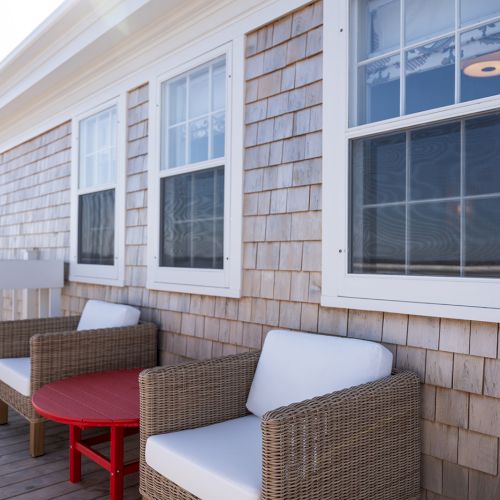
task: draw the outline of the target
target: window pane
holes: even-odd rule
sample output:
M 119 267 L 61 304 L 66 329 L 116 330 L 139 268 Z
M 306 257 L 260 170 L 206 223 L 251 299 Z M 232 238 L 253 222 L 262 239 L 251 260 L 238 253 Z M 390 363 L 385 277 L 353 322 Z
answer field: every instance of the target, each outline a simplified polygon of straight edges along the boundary
M 186 163 L 185 159 L 186 135 L 186 125 L 179 125 L 181 126 L 176 126 L 169 129 L 168 154 L 169 159 L 168 164 L 169 168 L 180 166 L 184 165 Z
M 211 158 L 216 158 L 223 157 L 225 152 L 225 113 L 221 113 L 212 116 L 212 149 Z
M 224 236 L 223 232 L 224 178 L 224 166 L 216 168 L 182 175 L 165 177 L 161 181 L 161 204 L 160 265 L 166 267 L 175 267 L 223 269 L 223 248 Z
M 462 26 L 470 23 L 479 21 L 497 16 L 500 16 L 500 3 L 496 0 L 461 0 L 461 16 Z
M 455 55 L 454 38 L 450 37 L 406 51 L 406 113 L 408 114 L 453 104 L 455 100 Z
M 116 132 L 117 116 L 116 107 L 112 107 L 80 121 L 79 124 L 79 187 L 84 188 L 100 186 L 114 182 L 115 178 L 116 164 L 116 145 L 117 137 Z
M 465 125 L 465 149 L 466 153 L 465 162 L 465 191 L 466 195 L 478 195 L 492 193 L 500 193 L 500 114 L 494 114 L 466 120 Z
M 209 107 L 209 95 L 208 91 L 209 87 L 209 70 L 207 66 L 190 74 L 189 77 L 189 117 L 194 118 L 208 113 Z
M 461 35 L 461 52 L 462 56 L 461 65 L 461 102 L 500 94 L 500 22 L 485 25 L 470 31 L 466 32 Z
M 79 196 L 78 251 L 78 263 L 83 264 L 106 265 L 114 265 L 114 243 L 115 193 L 113 189 Z
M 175 80 L 168 84 L 169 105 L 168 106 L 168 124 L 171 125 L 177 124 L 186 120 L 186 77 Z
M 417 130 L 411 133 L 410 199 L 415 200 L 460 196 L 460 123 L 453 123 Z
M 373 204 L 404 201 L 406 196 L 406 133 L 400 133 L 379 138 L 359 140 L 354 142 L 353 147 L 353 192 L 356 200 L 364 204 Z
M 409 208 L 409 274 L 418 275 L 441 275 L 460 276 L 460 207 L 459 202 L 450 202 L 413 203 Z
M 358 111 L 358 124 L 365 124 L 399 116 L 400 112 L 400 60 L 399 55 L 381 59 L 360 67 L 359 72 Z
M 353 212 L 352 235 L 352 252 L 351 273 L 388 274 L 404 274 L 405 258 L 405 206 L 401 205 L 362 209 L 356 204 Z
M 500 197 L 492 198 L 467 200 L 465 206 L 466 228 L 465 232 L 466 236 L 466 247 L 465 254 L 466 258 L 465 273 L 468 276 L 500 277 Z
M 208 119 L 204 118 L 190 123 L 189 128 L 189 163 L 195 163 L 207 160 L 208 158 Z
M 212 76 L 212 111 L 216 111 L 221 110 L 225 108 L 225 94 L 226 72 L 226 66 L 225 59 L 224 59 L 215 63 L 212 68 L 213 73 Z
M 405 11 L 405 19 L 406 43 L 411 43 L 430 38 L 437 35 L 446 33 L 454 30 L 455 24 L 455 0 L 406 0 Z
M 365 59 L 374 55 L 388 52 L 392 50 L 399 49 L 400 43 L 400 0 L 360 0 L 359 19 L 359 27 L 357 31 L 360 35 L 359 46 L 359 56 L 361 60 Z

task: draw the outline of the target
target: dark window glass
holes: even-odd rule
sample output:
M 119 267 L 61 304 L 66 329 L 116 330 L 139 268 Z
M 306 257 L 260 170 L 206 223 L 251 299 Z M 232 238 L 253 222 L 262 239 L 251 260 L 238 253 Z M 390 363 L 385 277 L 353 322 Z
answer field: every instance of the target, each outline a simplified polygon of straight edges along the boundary
M 410 196 L 412 200 L 417 200 L 458 196 L 460 191 L 460 123 L 452 123 L 435 127 L 416 130 L 411 133 L 411 165 Z
M 465 261 L 465 276 L 500 277 L 500 197 L 494 197 L 483 199 L 471 199 L 466 201 L 465 206 L 465 218 L 466 222 L 465 231 L 466 236 Z
M 398 134 L 356 142 L 353 152 L 353 167 L 356 177 L 363 180 L 357 184 L 357 188 L 363 191 L 356 196 L 362 196 L 364 204 L 385 203 L 405 200 L 406 138 L 406 133 L 398 133 Z
M 367 208 L 355 213 L 354 217 L 357 222 L 353 224 L 352 233 L 352 273 L 386 274 L 404 274 L 405 270 L 405 205 L 400 205 L 375 208 Z
M 420 203 L 411 205 L 409 211 L 409 274 L 420 275 L 460 275 L 460 209 L 459 202 L 442 202 Z
M 494 113 L 447 123 L 368 138 L 357 139 L 352 142 L 350 234 L 350 273 L 478 277 L 500 277 L 500 113 Z
M 114 232 L 115 210 L 115 190 L 109 190 L 80 195 L 79 200 L 78 263 L 83 264 L 106 265 L 114 265 Z
M 467 195 L 476 195 L 500 192 L 500 114 L 483 116 L 468 120 L 465 123 L 466 176 L 465 183 L 465 190 Z
M 160 265 L 164 267 L 173 267 L 219 269 L 223 269 L 224 215 L 224 166 L 191 173 L 166 177 L 161 180 L 161 223 L 160 246 Z

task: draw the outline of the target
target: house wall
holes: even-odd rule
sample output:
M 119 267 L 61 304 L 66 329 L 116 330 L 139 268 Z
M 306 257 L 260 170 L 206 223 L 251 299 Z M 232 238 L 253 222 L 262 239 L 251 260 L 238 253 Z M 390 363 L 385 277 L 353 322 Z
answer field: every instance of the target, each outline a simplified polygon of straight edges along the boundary
M 422 379 L 423 475 L 423 499 L 449 498 L 477 500 L 500 499 L 499 453 L 500 421 L 500 367 L 497 324 L 325 308 L 320 306 L 321 284 L 321 215 L 322 2 L 317 2 L 249 34 L 246 43 L 246 75 L 243 252 L 243 286 L 240 300 L 146 290 L 148 84 L 128 92 L 128 138 L 126 204 L 126 284 L 124 288 L 67 283 L 61 303 L 66 314 L 80 313 L 88 297 L 140 305 L 144 318 L 155 321 L 161 328 L 161 363 L 178 363 L 190 358 L 203 359 L 260 348 L 267 331 L 277 327 L 366 339 L 384 343 L 394 354 L 396 366 L 416 371 Z M 22 249 L 39 248 L 41 257 L 69 258 L 70 123 L 60 126 L 0 155 L 0 258 L 19 256 Z

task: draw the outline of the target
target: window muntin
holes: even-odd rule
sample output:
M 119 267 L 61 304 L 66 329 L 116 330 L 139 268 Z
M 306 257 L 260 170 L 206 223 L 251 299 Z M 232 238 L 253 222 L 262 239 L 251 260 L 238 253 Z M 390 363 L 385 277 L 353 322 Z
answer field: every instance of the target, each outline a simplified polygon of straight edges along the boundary
M 500 113 L 493 113 L 404 131 L 352 140 L 350 272 L 354 274 L 388 274 L 500 278 L 500 173 L 498 168 L 500 127 Z
M 79 121 L 78 194 L 78 210 L 77 263 L 82 264 L 104 266 L 113 266 L 115 258 L 115 199 L 116 177 L 117 139 L 117 106 L 112 106 Z
M 351 72 L 353 87 L 358 90 L 351 95 L 350 126 L 357 126 L 499 94 L 500 90 L 500 43 L 497 36 L 500 31 L 500 5 L 496 1 L 482 0 L 476 4 L 473 0 L 441 0 L 437 2 L 429 0 L 352 0 L 351 5 L 352 60 L 355 70 Z
M 165 268 L 224 270 L 225 235 L 224 226 L 226 145 L 226 56 L 224 55 L 162 83 L 161 87 L 162 125 L 161 131 L 160 190 L 159 266 Z

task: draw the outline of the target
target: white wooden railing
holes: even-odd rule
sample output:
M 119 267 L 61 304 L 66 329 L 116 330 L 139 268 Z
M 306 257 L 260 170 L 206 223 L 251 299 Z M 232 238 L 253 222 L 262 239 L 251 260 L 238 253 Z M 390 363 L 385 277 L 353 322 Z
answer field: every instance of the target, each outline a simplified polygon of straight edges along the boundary
M 61 315 L 60 305 L 61 291 L 64 285 L 64 262 L 52 260 L 33 260 L 31 252 L 26 252 L 26 259 L 12 260 L 0 260 L 0 320 L 54 317 Z M 4 309 L 3 304 L 4 296 L 11 294 L 11 306 L 8 315 Z

